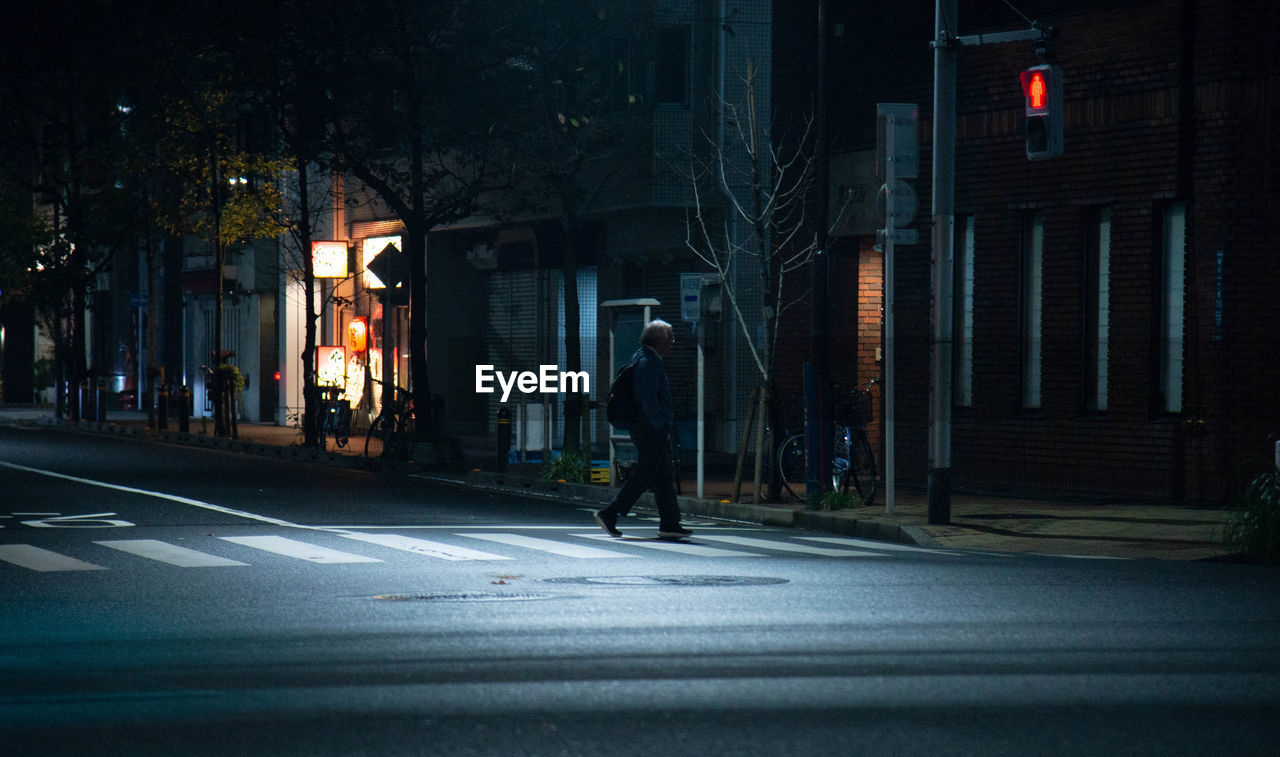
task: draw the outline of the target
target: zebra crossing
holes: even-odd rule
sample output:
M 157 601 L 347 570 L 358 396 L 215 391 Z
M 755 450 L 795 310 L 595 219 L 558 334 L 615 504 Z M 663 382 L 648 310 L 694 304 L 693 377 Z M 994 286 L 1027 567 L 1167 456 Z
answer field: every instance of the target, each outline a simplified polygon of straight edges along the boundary
M 870 559 L 886 557 L 902 550 L 944 555 L 956 553 L 849 538 L 772 535 L 767 538 L 743 535 L 741 530 L 701 531 L 688 541 L 673 542 L 628 535 L 618 540 L 602 533 L 580 533 L 573 529 L 533 536 L 517 531 L 479 531 L 447 528 L 429 538 L 386 532 L 367 532 L 344 528 L 314 528 L 300 535 L 209 536 L 205 544 L 179 545 L 156 539 L 104 539 L 77 546 L 73 555 L 29 544 L 0 544 L 0 571 L 7 565 L 41 573 L 109 570 L 107 555 L 117 553 L 176 568 L 189 569 L 250 567 L 261 553 L 318 565 L 383 563 L 407 553 L 435 560 L 455 562 L 476 561 L 514 561 L 537 554 L 577 560 L 640 560 L 662 554 L 708 559 L 790 556 Z

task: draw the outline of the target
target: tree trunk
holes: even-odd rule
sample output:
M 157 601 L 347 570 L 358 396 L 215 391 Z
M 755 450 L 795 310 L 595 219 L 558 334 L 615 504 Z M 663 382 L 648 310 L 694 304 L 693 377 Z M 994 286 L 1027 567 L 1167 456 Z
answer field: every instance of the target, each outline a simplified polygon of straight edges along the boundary
M 306 304 L 304 331 L 304 344 L 301 360 L 303 368 L 303 415 L 302 420 L 304 447 L 314 448 L 319 446 L 319 395 L 316 384 L 316 366 L 317 315 L 314 295 L 315 281 L 313 261 L 311 253 L 311 232 L 307 162 L 304 158 L 298 158 L 297 165 L 299 204 L 299 243 L 303 260 L 303 287 Z
M 580 303 L 577 279 L 577 218 L 572 209 L 567 209 L 562 221 L 563 229 L 562 270 L 564 280 L 565 340 L 566 365 L 564 371 L 576 373 L 581 371 Z M 568 454 L 583 453 L 583 458 L 587 457 L 581 433 L 581 420 L 584 415 L 582 397 L 567 395 L 564 399 L 564 434 L 563 453 Z

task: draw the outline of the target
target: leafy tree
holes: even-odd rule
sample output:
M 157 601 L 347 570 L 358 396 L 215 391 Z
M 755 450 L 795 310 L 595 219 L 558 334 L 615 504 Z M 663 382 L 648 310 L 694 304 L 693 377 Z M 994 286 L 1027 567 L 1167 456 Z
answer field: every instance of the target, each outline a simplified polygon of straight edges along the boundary
M 6 105 L 0 121 L 0 168 L 7 182 L 33 201 L 8 205 L 9 224 L 26 230 L 18 243 L 7 243 L 4 252 L 11 287 L 34 299 L 56 344 L 57 411 L 78 414 L 78 396 L 73 392 L 67 404 L 64 390 L 67 382 L 75 386 L 88 377 L 84 315 L 97 275 L 108 266 L 113 252 L 132 242 L 141 219 L 129 197 L 123 114 L 118 98 L 129 64 L 113 45 L 132 36 L 109 5 L 84 8 L 56 1 L 15 10 L 6 20 L 5 65 L 0 70 L 0 94 Z M 59 40 L 58 55 L 48 54 L 48 40 Z
M 227 88 L 204 88 L 171 103 L 167 111 L 168 132 L 161 144 L 161 154 L 168 156 L 164 170 L 180 189 L 169 198 L 172 204 L 157 207 L 161 226 L 173 234 L 193 236 L 206 242 L 214 251 L 216 288 L 213 354 L 206 357 L 215 369 L 228 357 L 223 349 L 224 288 L 221 277 L 230 247 L 279 235 L 282 197 L 277 180 L 284 166 L 277 157 L 243 150 L 237 143 L 237 127 L 245 104 Z M 214 394 L 215 434 L 221 437 L 233 433 L 222 372 L 212 371 Z
M 501 135 L 508 143 L 517 186 L 508 212 L 558 215 L 562 230 L 561 268 L 564 285 L 566 371 L 581 371 L 580 302 L 577 281 L 584 225 L 609 190 L 642 176 L 644 151 L 638 115 L 643 97 L 619 84 L 629 78 L 616 75 L 633 64 L 607 43 L 609 29 L 633 30 L 635 26 L 601 12 L 583 15 L 580 4 L 569 0 L 539 0 L 521 4 L 518 11 L 523 40 L 506 62 L 514 107 L 502 122 Z M 587 425 L 587 395 L 566 399 L 564 411 L 564 452 L 590 454 L 583 440 Z
M 510 5 L 496 0 L 379 0 L 347 7 L 348 33 L 335 43 L 342 56 L 335 63 L 348 74 L 329 82 L 334 109 L 329 126 L 329 149 L 334 165 L 362 182 L 404 225 L 404 243 L 409 269 L 411 371 L 417 436 L 430 439 L 437 431 L 425 409 L 432 406 L 426 359 L 426 237 L 433 228 L 474 214 L 479 196 L 493 187 L 497 155 L 490 134 L 494 111 L 504 105 L 490 86 L 504 75 L 501 38 L 515 30 L 503 22 Z

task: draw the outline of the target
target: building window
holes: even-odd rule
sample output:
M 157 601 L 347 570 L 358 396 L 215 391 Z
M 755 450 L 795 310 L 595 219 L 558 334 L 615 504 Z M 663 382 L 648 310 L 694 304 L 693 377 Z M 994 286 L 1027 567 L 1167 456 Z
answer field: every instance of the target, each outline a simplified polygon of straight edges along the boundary
M 1176 203 L 1166 208 L 1163 217 L 1162 249 L 1159 295 L 1158 373 L 1159 409 L 1164 412 L 1177 413 L 1182 411 L 1184 306 L 1185 284 L 1186 228 L 1186 207 L 1184 203 Z
M 974 281 L 974 216 L 961 216 L 957 225 L 959 230 L 954 261 L 955 285 L 954 354 L 954 404 L 963 407 L 972 407 L 973 373 Z
M 1041 406 L 1042 356 L 1041 352 L 1042 334 L 1043 233 L 1044 229 L 1043 213 L 1037 212 L 1024 215 L 1021 245 L 1022 250 L 1020 323 L 1021 401 L 1023 409 L 1035 409 Z
M 1088 213 L 1086 224 L 1084 329 L 1084 399 L 1085 409 L 1089 411 L 1106 411 L 1109 405 L 1108 389 L 1109 377 L 1109 333 L 1110 244 L 1111 214 L 1109 208 L 1098 208 Z
M 691 31 L 689 25 L 660 27 L 657 32 L 656 59 L 654 63 L 654 76 L 653 87 L 655 103 L 687 106 L 688 102 L 689 55 Z

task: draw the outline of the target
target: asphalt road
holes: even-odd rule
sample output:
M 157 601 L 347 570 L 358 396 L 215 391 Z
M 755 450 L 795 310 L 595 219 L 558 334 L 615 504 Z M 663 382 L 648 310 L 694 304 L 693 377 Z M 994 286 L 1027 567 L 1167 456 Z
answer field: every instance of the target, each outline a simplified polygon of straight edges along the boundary
M 690 543 L 657 542 L 656 521 L 640 515 L 620 524 L 628 538 L 609 540 L 578 504 L 466 490 L 431 480 L 375 475 L 198 449 L 48 430 L 0 427 L 0 754 L 726 754 L 1271 754 L 1280 729 L 1280 572 L 1249 565 L 1077 559 L 919 549 L 799 531 L 693 520 Z

